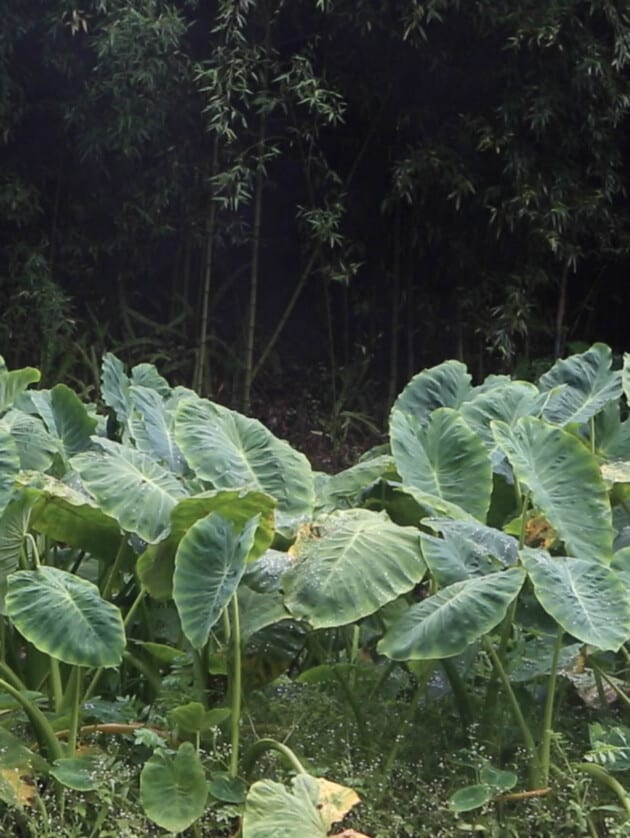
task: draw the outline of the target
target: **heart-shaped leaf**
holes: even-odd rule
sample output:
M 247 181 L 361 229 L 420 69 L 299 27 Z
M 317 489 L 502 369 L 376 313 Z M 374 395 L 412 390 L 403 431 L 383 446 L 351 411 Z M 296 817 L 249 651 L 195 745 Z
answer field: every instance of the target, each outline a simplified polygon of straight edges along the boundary
M 604 344 L 596 343 L 587 351 L 556 362 L 552 368 L 539 379 L 539 387 L 542 392 L 547 392 L 556 388 L 560 388 L 555 394 L 551 394 L 543 414 L 544 418 L 555 424 L 584 423 L 601 411 L 607 403 L 618 400 L 622 393 L 622 381 L 620 371 L 611 371 L 612 355 L 610 348 Z
M 508 607 L 518 594 L 526 576 L 522 568 L 512 568 L 505 571 L 481 577 L 475 577 L 451 585 L 425 600 L 412 606 L 389 628 L 377 647 L 379 652 L 395 660 L 428 660 L 452 657 L 461 653 L 474 642 L 493 629 L 505 617 Z
M 567 551 L 582 558 L 590 558 L 604 563 L 611 559 L 613 538 L 611 509 L 606 487 L 596 460 L 578 439 L 562 429 L 532 417 L 523 417 L 512 428 L 501 422 L 492 422 L 496 442 L 508 457 L 518 480 L 530 490 L 534 505 L 543 513 L 565 544 Z
M 523 563 L 533 584 L 536 597 L 542 606 L 567 632 L 583 642 L 604 650 L 617 651 L 630 637 L 630 600 L 626 589 L 614 572 L 604 564 L 582 559 L 550 556 L 546 551 L 524 548 L 521 552 Z
M 157 750 L 145 764 L 140 775 L 140 802 L 147 816 L 159 826 L 170 832 L 182 832 L 194 823 L 204 813 L 208 792 L 204 768 L 192 744 L 183 742 L 174 756 L 163 750 Z
M 426 426 L 422 426 L 413 416 L 396 410 L 392 412 L 390 422 L 391 443 L 397 469 L 403 479 L 403 483 L 416 488 L 429 495 L 460 507 L 480 520 L 485 520 L 489 508 L 492 489 L 492 469 L 489 455 L 482 442 L 456 411 L 448 408 L 440 408 L 432 413 Z
M 106 439 L 92 438 L 101 450 L 80 454 L 72 459 L 71 465 L 79 473 L 84 484 L 103 510 L 118 521 L 123 530 L 135 533 L 149 543 L 157 542 L 168 534 L 170 513 L 179 499 L 186 495 L 186 490 L 173 474 L 167 471 L 146 455 L 130 447 Z
M 125 646 L 125 635 L 121 614 L 117 607 L 101 598 L 98 588 L 90 582 L 60 569 L 42 566 L 32 571 L 17 571 L 8 577 L 6 604 L 7 613 L 20 633 L 38 649 L 56 659 L 72 665 L 91 667 L 116 666 L 120 664 Z
M 180 542 L 175 559 L 175 570 L 173 580 L 173 596 L 181 621 L 184 633 L 194 648 L 202 648 L 207 641 L 210 631 L 231 599 L 244 572 L 249 552 L 253 545 L 258 519 L 254 518 L 247 523 L 240 534 L 236 533 L 231 523 L 217 513 L 212 513 L 194 524 Z
M 313 476 L 307 459 L 284 441 L 276 438 L 262 423 L 221 406 L 202 399 L 181 401 L 177 409 L 175 427 L 175 439 L 189 464 L 199 477 L 218 489 L 244 489 L 260 491 L 270 495 L 277 501 L 277 526 L 288 534 L 294 533 L 299 523 L 312 513 L 314 498 Z
M 314 628 L 332 627 L 352 622 L 373 613 L 385 604 L 408 591 L 423 578 L 426 567 L 420 553 L 418 531 L 411 527 L 401 527 L 393 523 L 382 513 L 376 513 L 361 509 L 336 512 L 325 519 L 317 529 L 304 531 L 292 550 L 296 563 L 283 577 L 285 604 L 295 617 L 307 619 Z

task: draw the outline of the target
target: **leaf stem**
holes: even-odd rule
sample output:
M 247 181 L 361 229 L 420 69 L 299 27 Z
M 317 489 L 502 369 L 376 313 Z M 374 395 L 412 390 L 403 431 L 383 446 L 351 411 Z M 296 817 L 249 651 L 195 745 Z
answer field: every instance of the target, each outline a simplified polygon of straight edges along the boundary
M 530 778 L 533 788 L 539 788 L 545 784 L 539 781 L 542 773 L 535 742 L 530 729 L 525 719 L 506 672 L 500 659 L 488 638 L 484 636 L 482 640 L 484 648 L 491 659 L 494 667 L 502 683 L 510 702 L 515 719 L 520 729 L 526 747 L 530 755 Z
M 552 729 L 559 657 L 562 644 L 563 629 L 558 627 L 556 639 L 554 646 L 552 657 L 551 669 L 548 682 L 546 699 L 543 718 L 543 733 L 540 751 L 540 760 L 542 772 L 543 786 L 547 786 L 549 779 L 551 744 L 553 729 Z
M 240 619 L 238 600 L 238 596 L 235 591 L 229 606 L 232 618 L 232 636 L 231 640 L 232 650 L 231 686 L 231 750 L 229 771 L 230 777 L 236 777 L 238 772 L 242 692 L 241 649 L 241 642 Z
M 50 760 L 53 761 L 63 757 L 63 753 L 62 748 L 56 737 L 55 733 L 50 723 L 36 704 L 30 700 L 12 685 L 4 679 L 0 679 L 0 688 L 9 693 L 22 706 L 30 721 L 34 729 L 35 734 L 40 744 L 46 751 Z

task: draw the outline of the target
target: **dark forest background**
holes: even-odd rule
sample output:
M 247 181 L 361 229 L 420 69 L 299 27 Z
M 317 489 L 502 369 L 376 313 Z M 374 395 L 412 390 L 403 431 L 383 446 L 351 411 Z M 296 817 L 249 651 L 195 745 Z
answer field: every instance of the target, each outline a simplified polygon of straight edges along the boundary
M 627 0 L 219 0 L 0 0 L 0 350 L 10 366 L 39 365 L 47 385 L 63 379 L 85 393 L 97 388 L 101 354 L 112 350 L 127 362 L 153 361 L 170 380 L 256 415 L 290 436 L 287 416 L 311 424 L 308 431 L 336 441 L 377 428 L 397 392 L 413 373 L 451 356 L 465 360 L 477 378 L 498 370 L 531 377 L 551 359 L 598 339 L 627 350 L 630 140 L 630 15 Z

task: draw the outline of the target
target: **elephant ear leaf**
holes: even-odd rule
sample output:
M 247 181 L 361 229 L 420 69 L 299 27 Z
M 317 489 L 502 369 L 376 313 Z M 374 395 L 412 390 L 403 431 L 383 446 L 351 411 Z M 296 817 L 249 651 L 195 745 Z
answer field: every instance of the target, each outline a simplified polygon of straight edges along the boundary
M 277 501 L 276 515 L 277 527 L 284 535 L 294 535 L 300 523 L 312 514 L 314 502 L 314 484 L 310 464 L 306 457 L 291 447 L 287 442 L 276 437 L 259 421 L 203 399 L 189 398 L 181 401 L 177 408 L 175 420 L 175 439 L 187 462 L 201 480 L 207 481 L 216 489 L 245 489 L 259 491 L 269 494 Z
M 525 572 L 520 568 L 512 568 L 501 572 L 479 577 L 474 577 L 457 582 L 444 588 L 432 596 L 412 606 L 389 628 L 377 646 L 378 652 L 396 660 L 434 660 L 456 656 L 499 624 L 505 616 L 510 605 L 519 593 L 525 579 Z
M 582 642 L 603 650 L 617 651 L 630 637 L 630 602 L 624 585 L 615 572 L 603 564 L 583 559 L 550 556 L 545 550 L 524 548 L 521 552 L 523 564 L 533 585 L 535 595 L 542 606 L 564 630 Z
M 609 402 L 618 400 L 622 394 L 622 372 L 611 370 L 612 362 L 612 354 L 610 348 L 604 344 L 596 343 L 587 351 L 556 362 L 552 368 L 539 379 L 539 387 L 542 392 L 549 392 L 549 399 L 543 413 L 544 418 L 555 424 L 564 425 L 571 423 L 583 424 L 602 410 Z
M 426 426 L 422 426 L 412 415 L 396 410 L 392 412 L 390 423 L 391 444 L 397 469 L 405 484 L 420 490 L 425 494 L 455 505 L 483 521 L 489 509 L 492 487 L 492 470 L 490 456 L 481 440 L 468 426 L 456 410 L 441 408 L 434 411 Z
M 443 407 L 458 408 L 469 396 L 471 392 L 471 376 L 462 362 L 450 360 L 439 365 L 421 372 L 412 378 L 399 395 L 392 409 L 392 413 L 399 411 L 413 416 L 421 426 L 427 423 L 432 412 L 438 408 Z
M 492 422 L 492 429 L 498 445 L 506 455 L 519 482 L 530 491 L 533 504 L 543 513 L 564 543 L 568 552 L 581 558 L 604 562 L 611 561 L 613 539 L 612 514 L 606 486 L 595 458 L 578 439 L 562 429 L 534 417 L 522 417 L 511 427 L 502 422 Z

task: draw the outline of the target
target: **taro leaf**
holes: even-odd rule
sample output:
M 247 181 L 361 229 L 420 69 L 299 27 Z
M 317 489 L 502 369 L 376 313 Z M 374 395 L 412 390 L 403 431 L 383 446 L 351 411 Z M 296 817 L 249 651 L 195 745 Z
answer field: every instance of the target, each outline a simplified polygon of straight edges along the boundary
M 4 596 L 6 589 L 6 577 L 12 572 L 18 569 L 20 556 L 26 534 L 29 528 L 31 511 L 31 503 L 27 496 L 23 494 L 11 501 L 0 518 L 0 613 L 4 613 Z
M 627 404 L 630 405 L 630 353 L 624 353 L 623 359 L 622 378 L 622 386 Z
M 620 371 L 611 371 L 612 355 L 609 347 L 601 343 L 596 343 L 587 351 L 556 362 L 552 368 L 540 378 L 538 384 L 541 391 L 546 392 L 565 384 L 556 394 L 552 394 L 543 412 L 544 418 L 553 424 L 564 425 L 571 423 L 583 424 L 602 410 L 609 402 L 618 400 L 622 393 L 622 381 Z
M 283 597 L 280 591 L 265 593 L 258 593 L 242 584 L 239 588 L 239 606 L 241 613 L 241 636 L 245 642 L 257 632 L 269 626 L 287 619 L 291 617 L 284 605 Z
M 456 411 L 449 408 L 441 408 L 433 412 L 426 427 L 422 427 L 412 416 L 396 410 L 392 412 L 390 423 L 391 444 L 398 471 L 403 479 L 403 483 L 416 488 L 430 496 L 455 504 L 480 520 L 484 520 L 489 508 L 492 489 L 492 469 L 489 455 L 481 441 Z
M 231 523 L 239 533 L 250 519 L 257 516 L 259 520 L 253 546 L 247 558 L 248 562 L 252 562 L 265 552 L 271 543 L 274 533 L 274 518 L 275 500 L 268 495 L 260 492 L 249 492 L 238 490 L 213 490 L 180 500 L 171 512 L 171 528 L 167 539 L 149 547 L 139 559 L 138 571 L 142 584 L 154 599 L 169 599 L 172 595 L 172 581 L 176 551 L 181 540 L 195 522 L 215 511 Z
M 512 568 L 489 576 L 477 577 L 453 584 L 421 602 L 412 606 L 389 628 L 377 647 L 379 652 L 395 660 L 431 660 L 456 656 L 477 640 L 490 631 L 504 618 L 509 606 L 518 594 L 525 578 L 525 572 L 520 568 Z
M 627 460 L 630 456 L 630 417 L 621 422 L 621 411 L 619 402 L 610 402 L 595 418 L 595 433 L 597 452 L 606 462 Z
M 530 490 L 534 506 L 542 512 L 565 544 L 567 551 L 585 559 L 607 562 L 611 558 L 613 537 L 611 508 L 605 484 L 594 456 L 587 451 L 580 441 L 565 431 L 533 417 L 523 417 L 511 428 L 501 422 L 492 422 L 493 432 L 498 444 L 508 457 L 518 480 Z
M 9 410 L 2 419 L 2 425 L 9 430 L 17 448 L 21 470 L 34 470 L 43 472 L 49 469 L 59 450 L 58 443 L 48 432 L 40 419 L 18 410 Z
M 244 803 L 247 791 L 247 786 L 241 778 L 231 776 L 226 772 L 214 771 L 211 775 L 208 785 L 210 794 L 217 800 L 228 803 L 239 804 Z
M 243 578 L 243 583 L 253 591 L 262 594 L 278 591 L 281 587 L 281 577 L 289 568 L 293 562 L 292 557 L 287 553 L 273 549 L 269 549 L 255 561 L 249 563 Z
M 536 414 L 542 407 L 544 397 L 532 383 L 520 381 L 509 381 L 490 389 L 479 392 L 473 391 L 471 398 L 462 405 L 460 412 L 468 425 L 479 437 L 490 451 L 494 451 L 496 444 L 490 426 L 492 420 L 501 420 L 511 425 L 520 416 Z
M 392 417 L 397 412 L 405 413 L 414 417 L 420 426 L 427 424 L 431 413 L 438 408 L 443 407 L 457 408 L 468 398 L 471 391 L 471 377 L 463 363 L 453 360 L 449 360 L 437 366 L 423 371 L 412 378 L 397 398 L 392 410 Z
M 551 556 L 545 550 L 524 548 L 521 552 L 523 564 L 533 584 L 535 595 L 542 606 L 564 630 L 579 640 L 603 650 L 617 651 L 630 637 L 630 601 L 627 591 L 614 572 L 604 564 L 583 559 Z
M 97 756 L 83 755 L 84 756 L 56 759 L 49 773 L 64 786 L 79 791 L 91 791 L 96 789 L 106 781 L 103 775 L 103 759 Z
M 367 508 L 378 511 L 385 510 L 393 521 L 402 526 L 416 526 L 428 516 L 449 516 L 449 519 L 471 519 L 470 514 L 455 504 L 411 486 L 406 486 L 382 480 L 376 483 L 367 491 L 362 500 L 362 504 Z
M 33 529 L 49 536 L 55 540 L 85 550 L 95 556 L 112 560 L 120 545 L 120 528 L 116 520 L 108 515 L 98 507 L 92 499 L 52 477 L 46 475 L 37 479 L 37 485 L 26 487 L 25 492 L 32 506 L 31 521 Z
M 20 463 L 17 446 L 7 427 L 2 423 L 0 423 L 0 514 L 2 514 L 11 500 L 13 494 L 14 484 L 20 469 Z
M 125 645 L 125 635 L 121 614 L 117 607 L 101 598 L 98 588 L 84 579 L 53 567 L 42 566 L 32 571 L 17 571 L 8 577 L 6 604 L 7 613 L 19 632 L 38 649 L 56 659 L 72 665 L 95 667 L 116 666 L 120 664 Z
M 535 635 L 530 639 L 516 647 L 513 654 L 514 664 L 509 667 L 510 680 L 516 683 L 530 681 L 541 676 L 548 676 L 551 672 L 553 656 L 557 639 L 557 631 L 551 635 Z M 582 643 L 571 643 L 561 648 L 558 660 L 558 671 L 563 673 L 568 672 L 575 667 L 576 660 L 584 648 Z
M 389 455 L 382 455 L 359 463 L 334 475 L 323 475 L 317 488 L 315 507 L 319 510 L 328 512 L 357 505 L 361 494 L 369 485 L 380 478 L 396 480 L 398 476 L 393 458 Z
M 103 357 L 101 371 L 101 392 L 103 400 L 114 412 L 119 423 L 126 429 L 128 425 L 129 416 L 131 408 L 129 393 L 130 381 L 125 371 L 124 365 L 113 353 L 106 353 Z
M 170 832 L 181 832 L 193 824 L 204 812 L 208 793 L 208 789 L 204 769 L 199 757 L 191 743 L 182 743 L 174 756 L 163 750 L 156 750 L 152 757 L 145 763 L 140 776 L 140 801 L 147 817 L 159 826 Z
M 84 405 L 75 393 L 69 388 L 62 384 L 58 384 L 50 390 L 51 407 L 53 411 L 56 430 L 63 444 L 64 450 L 69 458 L 89 448 L 91 435 L 95 433 L 97 422 L 95 418 L 89 415 Z
M 167 535 L 170 523 L 169 515 L 179 499 L 186 495 L 185 490 L 175 477 L 146 455 L 131 448 L 106 439 L 93 439 L 102 450 L 80 454 L 72 459 L 71 465 L 80 475 L 83 482 L 105 513 L 115 518 L 123 530 L 135 533 L 148 543 L 155 543 Z
M 275 502 L 270 495 L 255 491 L 225 490 L 212 491 L 181 499 L 171 513 L 171 532 L 168 539 L 168 543 L 179 541 L 195 522 L 214 511 L 232 523 L 236 531 L 240 532 L 251 518 L 258 516 L 259 521 L 251 551 L 247 558 L 250 562 L 262 555 L 271 544 L 274 532 L 274 516 Z
M 506 770 L 499 769 L 486 762 L 482 766 L 480 770 L 480 777 L 481 782 L 486 784 L 498 791 L 508 791 L 516 785 L 518 778 L 514 772 Z
M 22 740 L 0 725 L 0 743 L 1 765 L 3 769 L 22 769 L 25 773 L 34 769 L 43 773 L 47 770 L 46 760 L 39 754 L 33 751 L 23 744 Z M 21 693 L 31 701 L 41 697 L 41 694 L 24 691 Z M 13 705 L 1 709 L 16 709 Z
M 21 393 L 15 401 L 14 407 L 26 413 L 40 417 L 50 434 L 57 434 L 55 419 L 51 404 L 50 390 L 32 390 Z
M 26 390 L 30 384 L 39 382 L 41 375 L 38 369 L 27 367 L 22 369 L 11 371 L 6 371 L 6 369 L 0 371 L 0 414 L 3 414 L 7 409 L 11 407 L 19 394 Z
M 423 557 L 433 576 L 442 587 L 476 576 L 482 576 L 497 570 L 496 562 L 490 558 L 488 551 L 480 547 L 472 541 L 455 532 L 445 534 L 445 538 L 438 538 L 422 533 L 420 537 Z
M 162 463 L 177 474 L 182 474 L 185 468 L 185 460 L 179 448 L 175 442 L 173 434 L 173 419 L 167 416 L 163 399 L 159 393 L 146 387 L 130 386 L 129 393 L 133 409 L 130 420 L 130 430 L 138 449 L 146 453 L 156 460 Z
M 249 790 L 246 799 L 242 827 L 243 838 L 312 838 L 325 838 L 331 824 L 325 817 L 324 813 L 318 808 L 320 793 L 319 785 L 316 779 L 306 774 L 300 774 L 293 778 L 290 790 L 282 784 L 268 780 L 262 780 L 254 783 Z
M 484 805 L 492 799 L 495 795 L 494 789 L 486 784 L 478 784 L 465 787 L 454 793 L 449 799 L 448 804 L 450 809 L 457 813 L 471 811 Z
M 264 492 L 276 499 L 278 528 L 285 533 L 294 533 L 301 520 L 311 515 L 314 501 L 313 478 L 309 461 L 284 441 L 279 439 L 258 421 L 202 399 L 183 401 L 177 408 L 175 426 L 175 439 L 191 467 L 201 479 L 209 482 L 217 489 L 241 488 Z
M 257 515 L 247 523 L 240 534 L 236 532 L 231 523 L 217 513 L 212 513 L 194 524 L 182 539 L 177 550 L 173 583 L 173 598 L 180 617 L 184 633 L 193 647 L 199 649 L 207 642 L 210 631 L 231 599 L 244 572 L 248 555 L 253 545 L 258 519 Z
M 166 398 L 170 396 L 172 389 L 166 380 L 158 373 L 156 367 L 152 364 L 146 363 L 142 363 L 135 366 L 131 369 L 131 378 L 132 384 L 155 391 L 162 397 Z
M 352 622 L 373 613 L 388 602 L 407 592 L 423 578 L 426 567 L 420 553 L 419 534 L 415 528 L 398 526 L 390 521 L 384 513 L 376 513 L 361 509 L 336 512 L 325 519 L 316 531 L 305 532 L 292 549 L 296 559 L 295 565 L 283 577 L 286 606 L 295 617 L 307 619 L 314 628 L 334 627 Z
M 445 538 L 452 534 L 456 534 L 473 542 L 499 561 L 503 566 L 510 566 L 519 562 L 518 543 L 516 539 L 506 533 L 473 520 L 452 520 L 448 518 L 426 518 L 422 521 L 425 526 L 443 534 Z
M 172 723 L 177 726 L 179 732 L 192 733 L 201 733 L 221 724 L 231 716 L 231 709 L 227 707 L 215 708 L 208 710 L 199 702 L 191 702 L 174 708 L 167 713 Z

